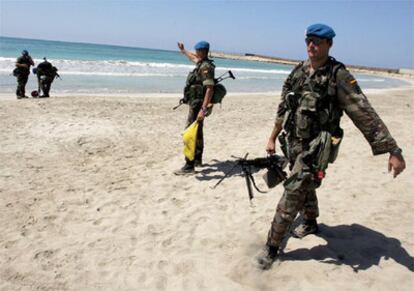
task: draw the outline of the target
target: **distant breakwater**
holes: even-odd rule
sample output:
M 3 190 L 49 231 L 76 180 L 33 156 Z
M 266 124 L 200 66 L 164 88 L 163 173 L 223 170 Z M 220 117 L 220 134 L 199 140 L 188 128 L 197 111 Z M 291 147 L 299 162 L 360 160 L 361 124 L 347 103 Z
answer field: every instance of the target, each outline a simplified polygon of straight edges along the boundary
M 212 52 L 209 54 L 213 57 L 218 58 L 238 60 L 253 61 L 265 62 L 283 64 L 293 65 L 297 65 L 301 60 L 296 60 L 284 58 L 274 57 L 256 54 L 247 53 L 243 54 L 234 54 L 219 52 Z M 401 69 L 385 68 L 364 66 L 354 65 L 345 65 L 351 70 L 357 72 L 376 74 L 380 73 L 385 74 L 395 74 L 409 76 L 414 77 L 414 70 L 410 69 Z

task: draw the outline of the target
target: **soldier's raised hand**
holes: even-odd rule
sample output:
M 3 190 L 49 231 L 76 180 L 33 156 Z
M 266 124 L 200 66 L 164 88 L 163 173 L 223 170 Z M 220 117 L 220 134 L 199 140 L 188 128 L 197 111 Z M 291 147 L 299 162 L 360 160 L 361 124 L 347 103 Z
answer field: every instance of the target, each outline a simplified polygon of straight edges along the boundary
M 177 42 L 177 45 L 180 50 L 180 51 L 184 50 L 184 44 L 180 42 Z

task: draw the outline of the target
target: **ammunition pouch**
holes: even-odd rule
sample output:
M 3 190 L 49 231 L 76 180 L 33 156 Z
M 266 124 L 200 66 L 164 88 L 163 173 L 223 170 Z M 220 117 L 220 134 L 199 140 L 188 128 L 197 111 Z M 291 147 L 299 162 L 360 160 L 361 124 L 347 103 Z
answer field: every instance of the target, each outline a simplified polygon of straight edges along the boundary
M 295 123 L 294 116 L 298 106 L 299 98 L 300 100 L 300 95 L 294 92 L 290 92 L 285 95 L 286 102 L 286 111 L 282 126 L 283 128 L 286 132 L 290 132 L 294 129 L 295 125 Z
M 339 151 L 339 147 L 343 136 L 343 131 L 341 130 L 341 136 L 334 136 L 330 133 L 326 131 L 321 131 L 319 135 L 309 144 L 309 150 L 305 151 L 303 157 L 303 161 L 312 169 L 316 171 L 323 171 L 327 168 L 329 163 L 333 163 L 336 159 Z
M 319 96 L 314 96 L 317 94 L 309 92 L 306 92 L 301 98 L 297 109 L 295 113 L 294 119 L 295 125 L 295 136 L 304 139 L 309 139 L 314 135 L 316 122 L 318 122 L 317 109 L 317 101 Z
M 283 132 L 278 136 L 278 142 L 279 140 L 280 147 L 285 157 L 289 160 L 290 160 L 290 157 L 288 143 L 286 139 L 286 134 L 287 133 Z

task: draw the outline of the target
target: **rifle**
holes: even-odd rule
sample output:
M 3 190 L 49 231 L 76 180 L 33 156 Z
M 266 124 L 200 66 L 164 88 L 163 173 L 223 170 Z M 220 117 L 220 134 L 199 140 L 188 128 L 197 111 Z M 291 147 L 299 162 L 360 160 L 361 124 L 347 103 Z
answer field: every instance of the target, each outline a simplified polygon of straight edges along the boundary
M 260 193 L 268 193 L 265 191 L 260 190 L 257 186 L 254 178 L 252 174 L 252 167 L 260 170 L 265 168 L 269 170 L 267 172 L 263 177 L 268 187 L 272 188 L 279 184 L 282 181 L 286 179 L 287 175 L 283 170 L 288 163 L 287 159 L 281 156 L 277 155 L 271 155 L 267 157 L 263 158 L 257 158 L 249 160 L 247 159 L 248 153 L 242 158 L 231 156 L 236 158 L 235 165 L 211 188 L 214 189 L 226 178 L 227 178 L 234 169 L 238 166 L 240 167 L 242 172 L 244 175 L 248 192 L 249 199 L 250 201 L 254 198 L 252 186 Z

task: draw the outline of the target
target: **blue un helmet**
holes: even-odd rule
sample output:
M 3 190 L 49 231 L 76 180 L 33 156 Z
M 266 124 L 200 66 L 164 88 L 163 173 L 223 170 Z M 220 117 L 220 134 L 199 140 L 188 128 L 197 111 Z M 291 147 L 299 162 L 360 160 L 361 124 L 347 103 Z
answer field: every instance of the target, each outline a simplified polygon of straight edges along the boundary
M 30 53 L 26 50 L 24 50 L 20 53 L 24 56 L 28 56 L 29 54 Z
M 194 47 L 194 49 L 198 50 L 199 49 L 205 49 L 209 50 L 210 46 L 210 44 L 206 41 L 201 41 L 197 43 Z
M 329 39 L 333 39 L 336 35 L 333 29 L 327 25 L 323 24 L 313 24 L 306 29 L 305 36 L 307 37 L 311 36 L 315 36 L 320 38 Z

